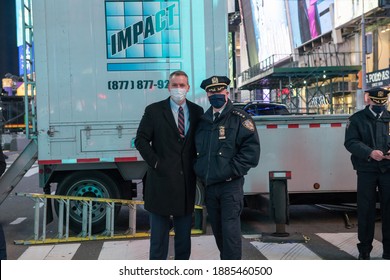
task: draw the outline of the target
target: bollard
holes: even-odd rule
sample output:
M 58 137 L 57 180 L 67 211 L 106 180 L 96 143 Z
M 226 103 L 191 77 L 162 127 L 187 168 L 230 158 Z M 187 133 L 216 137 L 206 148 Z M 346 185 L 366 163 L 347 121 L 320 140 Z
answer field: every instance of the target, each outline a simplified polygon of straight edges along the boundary
M 287 187 L 287 180 L 291 178 L 291 171 L 269 171 L 269 181 L 270 203 L 270 213 L 276 225 L 276 231 L 271 235 L 278 237 L 286 237 L 290 235 L 285 230 L 285 225 L 289 223 L 289 213 L 288 209 L 289 201 Z

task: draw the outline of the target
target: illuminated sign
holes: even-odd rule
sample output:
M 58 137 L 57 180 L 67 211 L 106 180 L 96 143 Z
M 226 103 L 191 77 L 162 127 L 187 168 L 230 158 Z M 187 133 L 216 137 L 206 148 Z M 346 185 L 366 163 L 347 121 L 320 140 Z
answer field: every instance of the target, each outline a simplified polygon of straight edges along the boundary
M 379 71 L 371 72 L 366 74 L 366 84 L 367 88 L 380 87 L 389 87 L 390 85 L 390 68 L 386 69 L 380 70 Z
M 23 26 L 23 12 L 26 19 L 29 15 L 28 9 L 22 6 L 22 1 L 18 0 L 15 0 L 16 14 L 16 25 L 18 54 L 19 68 L 19 75 L 23 77 L 25 69 L 27 74 L 31 74 L 33 70 L 32 67 L 34 66 L 30 62 L 34 63 L 34 43 L 30 41 L 31 45 L 26 44 L 26 52 L 24 52 L 23 32 L 26 32 L 25 37 L 26 35 L 26 41 L 29 42 L 30 29 L 24 31 Z
M 288 1 L 292 32 L 293 36 L 293 47 L 297 48 L 323 35 L 332 31 L 332 20 L 330 12 L 330 7 L 334 2 L 334 0 L 297 0 L 295 1 Z
M 337 29 L 357 18 L 361 18 L 363 7 L 364 5 L 364 12 L 366 13 L 378 7 L 378 0 L 366 0 L 362 1 L 348 0 L 334 0 L 335 8 L 334 24 L 336 29 Z
M 258 61 L 261 62 L 273 56 L 273 64 L 290 56 L 291 52 L 290 37 L 286 9 L 284 1 L 273 1 L 251 0 L 251 5 L 253 16 L 254 27 L 253 29 L 255 34 L 258 57 Z

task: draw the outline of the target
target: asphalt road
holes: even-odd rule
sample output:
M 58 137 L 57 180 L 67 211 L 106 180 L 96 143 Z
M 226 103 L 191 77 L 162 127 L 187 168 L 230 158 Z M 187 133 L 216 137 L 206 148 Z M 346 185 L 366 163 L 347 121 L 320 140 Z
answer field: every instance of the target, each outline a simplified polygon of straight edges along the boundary
M 277 228 L 267 213 L 245 209 L 242 214 L 243 259 L 250 260 L 256 259 L 263 260 L 314 260 L 318 259 L 331 260 L 355 260 L 358 254 L 356 247 L 357 239 L 356 214 L 353 207 L 344 209 L 332 207 L 325 205 L 295 205 L 289 207 L 289 224 Z M 113 259 L 123 260 L 130 259 L 148 259 L 149 240 L 147 236 L 136 238 L 119 238 L 103 240 L 64 242 L 37 245 L 33 244 L 15 244 L 15 241 L 27 243 L 34 239 L 34 216 L 35 206 L 34 201 L 29 198 L 15 196 L 15 193 L 43 193 L 38 186 L 38 168 L 36 163 L 0 207 L 0 221 L 3 226 L 6 236 L 8 259 L 13 260 L 23 259 L 34 260 L 57 259 L 61 260 L 72 259 L 84 260 Z M 219 259 L 219 254 L 215 244 L 209 224 L 203 234 L 194 234 L 192 240 L 192 254 L 191 259 L 205 260 L 212 259 Z M 141 206 L 137 207 L 137 232 L 148 232 L 148 214 Z M 128 227 L 128 212 L 125 206 L 116 218 L 115 233 L 125 232 Z M 375 259 L 381 259 L 382 249 L 380 227 L 380 219 L 376 225 L 376 238 L 371 256 Z M 53 222 L 47 226 L 46 237 L 55 237 L 58 231 L 57 224 Z M 272 235 L 275 231 L 288 233 L 288 237 L 276 237 Z M 11 163 L 18 154 L 11 152 L 6 152 L 9 156 L 8 162 Z M 173 251 L 171 247 L 169 257 L 173 259 Z

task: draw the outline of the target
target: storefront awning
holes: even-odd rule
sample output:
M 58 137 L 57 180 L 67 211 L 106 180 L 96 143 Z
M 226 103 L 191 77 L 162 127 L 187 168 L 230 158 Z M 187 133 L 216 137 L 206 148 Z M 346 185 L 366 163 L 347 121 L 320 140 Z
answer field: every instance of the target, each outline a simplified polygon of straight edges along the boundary
M 284 67 L 269 67 L 269 68 L 256 71 L 256 69 L 251 69 L 242 73 L 241 78 L 240 90 L 269 89 L 276 89 L 289 87 L 292 88 L 298 88 L 311 85 L 323 81 L 327 81 L 338 78 L 341 79 L 350 74 L 357 74 L 361 67 L 359 64 L 354 66 L 336 66 L 314 67 L 294 67 L 290 68 Z

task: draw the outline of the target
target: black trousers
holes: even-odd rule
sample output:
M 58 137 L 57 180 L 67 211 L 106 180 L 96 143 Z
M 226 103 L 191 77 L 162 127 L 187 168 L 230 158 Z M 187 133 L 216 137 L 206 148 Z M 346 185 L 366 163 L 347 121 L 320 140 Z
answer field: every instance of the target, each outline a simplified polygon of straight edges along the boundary
M 151 230 L 150 247 L 149 255 L 150 260 L 166 260 L 168 255 L 169 243 L 169 232 L 171 228 L 171 216 L 164 216 L 152 213 L 149 214 Z M 192 218 L 192 214 L 188 214 L 184 216 L 173 216 L 173 225 L 175 234 L 174 239 L 175 256 L 175 260 L 187 260 L 190 258 L 191 250 L 191 236 Z
M 205 199 L 208 215 L 217 246 L 220 252 L 220 258 L 223 260 L 237 260 L 241 259 L 242 255 L 241 224 L 240 217 L 243 207 L 243 191 L 244 177 L 239 178 L 228 182 L 206 186 L 206 192 Z
M 1 223 L 0 225 L 0 260 L 5 260 L 7 259 L 6 248 L 6 244 L 4 232 Z
M 360 252 L 365 252 L 369 253 L 372 249 L 372 244 L 374 237 L 376 213 L 376 205 L 377 191 L 378 191 L 380 202 L 382 226 L 382 234 L 383 254 L 390 255 L 390 172 L 383 173 L 379 172 L 363 172 L 359 171 L 357 174 L 358 181 L 357 192 L 357 203 L 358 225 L 358 238 L 360 243 L 357 246 Z

